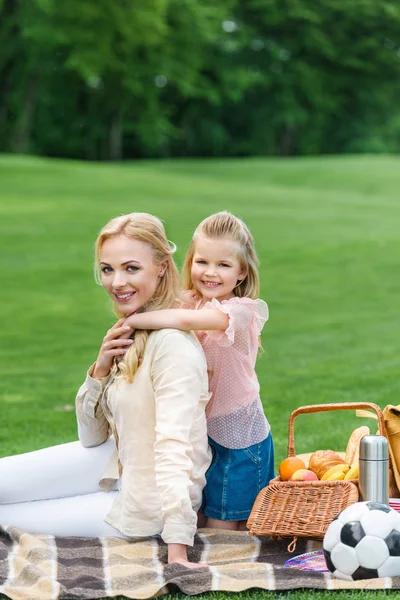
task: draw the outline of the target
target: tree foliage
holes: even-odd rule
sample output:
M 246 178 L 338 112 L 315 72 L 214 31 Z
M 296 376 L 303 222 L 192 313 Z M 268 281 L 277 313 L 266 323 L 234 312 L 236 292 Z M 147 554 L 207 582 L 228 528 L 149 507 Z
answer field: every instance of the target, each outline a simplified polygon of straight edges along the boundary
M 400 82 L 400 5 L 397 0 L 322 0 L 316 4 L 304 0 L 103 0 L 0 0 L 0 150 L 100 160 L 152 156 L 299 154 L 400 150 L 400 111 L 398 101 Z

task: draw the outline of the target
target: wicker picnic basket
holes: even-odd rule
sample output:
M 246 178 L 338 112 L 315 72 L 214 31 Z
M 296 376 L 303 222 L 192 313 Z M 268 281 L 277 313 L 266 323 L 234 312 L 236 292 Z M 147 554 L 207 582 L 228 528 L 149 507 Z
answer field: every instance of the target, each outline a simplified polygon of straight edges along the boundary
M 343 509 L 359 500 L 358 480 L 340 481 L 281 481 L 278 476 L 258 494 L 247 523 L 251 535 L 268 535 L 281 538 L 293 538 L 292 543 L 288 546 L 289 551 L 294 551 L 297 538 L 302 537 L 322 539 L 330 523 Z M 375 403 L 340 403 L 334 404 L 311 405 L 300 407 L 292 412 L 289 419 L 288 442 L 288 457 L 296 456 L 294 441 L 294 423 L 295 417 L 301 414 L 342 410 L 371 409 L 377 414 L 380 434 L 386 436 L 386 429 L 381 409 Z

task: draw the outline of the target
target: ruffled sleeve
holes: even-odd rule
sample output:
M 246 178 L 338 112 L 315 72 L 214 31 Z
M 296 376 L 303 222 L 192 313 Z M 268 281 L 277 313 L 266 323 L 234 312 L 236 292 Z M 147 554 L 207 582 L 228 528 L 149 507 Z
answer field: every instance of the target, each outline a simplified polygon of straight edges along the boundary
M 269 318 L 269 311 L 267 303 L 260 299 L 256 299 L 255 302 L 255 316 L 257 331 L 258 335 L 260 335 L 263 328 L 266 322 Z
M 228 327 L 225 331 L 207 330 L 207 337 L 214 340 L 221 346 L 227 347 L 234 344 L 236 333 L 240 330 L 251 330 L 254 326 L 257 332 L 257 336 L 259 335 L 265 322 L 268 318 L 268 308 L 265 302 L 261 300 L 255 300 L 248 298 L 240 298 L 236 297 L 220 302 L 214 298 L 209 302 L 204 305 L 204 309 L 218 309 L 228 315 L 229 319 L 229 323 Z

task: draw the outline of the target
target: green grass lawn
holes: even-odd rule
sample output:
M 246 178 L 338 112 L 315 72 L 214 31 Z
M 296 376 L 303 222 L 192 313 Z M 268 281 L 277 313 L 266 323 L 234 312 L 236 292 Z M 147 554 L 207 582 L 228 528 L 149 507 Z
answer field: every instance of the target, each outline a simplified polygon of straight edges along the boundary
M 116 165 L 2 156 L 0 160 L 0 238 L 2 263 L 0 305 L 0 353 L 2 426 L 0 430 L 0 456 L 22 452 L 76 439 L 75 417 L 72 408 L 75 394 L 96 354 L 104 333 L 114 319 L 108 299 L 92 278 L 93 244 L 99 229 L 113 216 L 132 211 L 150 211 L 165 221 L 168 235 L 178 246 L 177 261 L 180 265 L 197 222 L 213 212 L 226 209 L 243 218 L 253 232 L 261 262 L 262 296 L 270 306 L 270 319 L 261 338 L 265 351 L 257 363 L 263 402 L 274 435 L 277 465 L 286 455 L 288 414 L 302 404 L 372 401 L 382 406 L 398 403 L 400 387 L 399 369 L 400 325 L 398 314 L 400 287 L 398 268 L 400 261 L 400 157 L 336 157 L 332 158 L 154 161 Z M 352 429 L 360 424 L 352 412 L 300 416 L 296 428 L 296 451 L 306 452 L 318 449 L 344 449 Z M 296 593 L 296 598 L 307 599 L 311 592 Z M 220 599 L 227 595 L 208 595 Z

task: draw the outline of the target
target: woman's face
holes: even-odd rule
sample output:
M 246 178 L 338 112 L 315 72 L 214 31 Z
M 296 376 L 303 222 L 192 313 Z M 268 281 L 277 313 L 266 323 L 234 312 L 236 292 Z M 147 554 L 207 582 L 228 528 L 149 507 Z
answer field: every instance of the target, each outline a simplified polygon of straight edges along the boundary
M 127 315 L 134 313 L 151 299 L 165 270 L 165 265 L 158 265 L 154 262 L 152 249 L 149 244 L 128 237 L 122 234 L 108 239 L 103 243 L 100 253 L 101 282 L 115 304 L 120 314 Z

